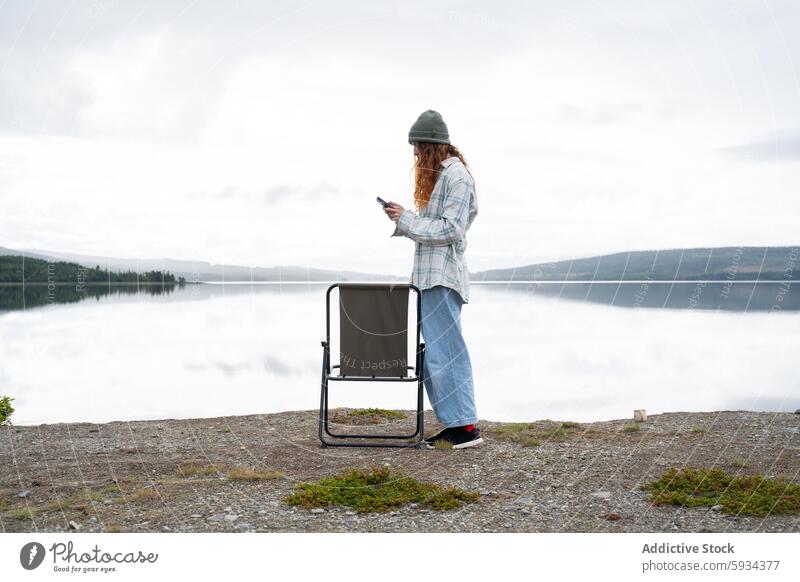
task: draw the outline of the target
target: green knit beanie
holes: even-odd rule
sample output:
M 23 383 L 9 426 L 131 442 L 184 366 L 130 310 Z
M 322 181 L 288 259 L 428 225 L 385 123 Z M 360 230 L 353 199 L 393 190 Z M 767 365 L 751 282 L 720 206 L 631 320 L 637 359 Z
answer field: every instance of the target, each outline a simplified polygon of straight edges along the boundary
M 428 110 L 420 115 L 409 131 L 409 143 L 418 142 L 425 142 L 445 144 L 450 144 L 448 130 L 447 126 L 443 120 L 441 114 L 433 110 Z

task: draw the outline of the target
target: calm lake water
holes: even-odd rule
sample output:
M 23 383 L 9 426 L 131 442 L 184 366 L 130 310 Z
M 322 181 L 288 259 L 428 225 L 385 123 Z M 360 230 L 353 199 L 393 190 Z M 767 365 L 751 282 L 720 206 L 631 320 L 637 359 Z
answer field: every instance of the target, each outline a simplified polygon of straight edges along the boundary
M 645 408 L 649 414 L 670 411 L 706 411 L 730 409 L 792 411 L 800 406 L 800 283 L 596 283 L 471 284 L 471 302 L 463 307 L 462 325 L 472 360 L 479 417 L 490 420 L 523 421 L 547 418 L 584 421 L 631 417 L 634 408 Z M 325 294 L 329 284 L 253 284 L 247 283 L 119 292 L 100 289 L 87 296 L 65 287 L 49 297 L 47 288 L 0 287 L 0 393 L 15 396 L 15 424 L 221 416 L 318 408 L 322 342 L 325 337 Z M 415 408 L 415 384 L 407 383 L 338 382 L 331 386 L 331 406 Z M 338 294 L 332 294 L 335 331 Z

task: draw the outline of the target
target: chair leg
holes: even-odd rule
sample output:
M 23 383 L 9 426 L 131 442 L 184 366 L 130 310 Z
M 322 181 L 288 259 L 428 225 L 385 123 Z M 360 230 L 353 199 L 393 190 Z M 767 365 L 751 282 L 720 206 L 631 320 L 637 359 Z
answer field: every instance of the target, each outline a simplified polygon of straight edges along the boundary
M 328 446 L 328 443 L 324 440 L 323 431 L 327 431 L 327 408 L 328 404 L 327 399 L 327 365 L 328 347 L 325 342 L 322 342 L 323 348 L 321 387 L 319 418 L 319 436 L 321 443 L 321 447 L 324 448 Z
M 421 344 L 421 348 L 418 353 L 417 368 L 419 377 L 418 386 L 416 431 L 411 435 L 363 435 L 335 434 L 331 433 L 328 427 L 329 386 L 328 375 L 329 347 L 322 341 L 323 349 L 319 419 L 319 437 L 322 448 L 338 446 L 349 447 L 413 448 L 421 449 L 424 436 L 423 384 L 421 375 L 424 357 L 424 344 Z M 334 442 L 325 440 L 325 434 L 334 439 L 361 438 L 407 439 L 416 437 L 416 444 L 381 444 Z
M 424 389 L 423 381 L 424 365 L 424 359 L 425 343 L 420 344 L 417 366 L 418 386 L 417 419 L 417 428 L 419 435 L 415 448 L 421 448 L 424 437 L 424 399 L 423 395 Z

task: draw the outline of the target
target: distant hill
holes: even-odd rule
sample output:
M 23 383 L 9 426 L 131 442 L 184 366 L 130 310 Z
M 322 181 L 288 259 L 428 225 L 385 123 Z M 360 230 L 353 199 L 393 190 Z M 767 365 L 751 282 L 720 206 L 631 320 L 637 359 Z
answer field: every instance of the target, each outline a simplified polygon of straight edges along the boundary
M 174 285 L 178 283 L 184 284 L 183 278 L 178 279 L 171 273 L 155 270 L 143 272 L 126 271 L 114 272 L 95 267 L 85 267 L 77 263 L 62 261 L 50 261 L 38 258 L 9 255 L 1 255 L 0 260 L 0 283 L 15 284 L 24 282 L 28 284 L 51 284 L 68 283 L 72 285 L 119 283 L 144 284 L 162 284 Z
M 676 280 L 750 281 L 755 280 L 772 281 L 790 279 L 800 279 L 800 245 L 792 247 L 727 247 L 634 251 L 500 269 L 488 270 L 470 274 L 470 281 L 615 281 L 638 280 L 669 281 Z
M 211 282 L 234 281 L 274 282 L 381 281 L 408 281 L 409 277 L 363 273 L 352 271 L 336 271 L 295 266 L 255 267 L 251 268 L 246 266 L 217 264 L 207 262 L 164 258 L 144 260 L 73 254 L 38 250 L 16 250 L 0 247 L 0 255 L 15 255 L 50 260 L 61 260 L 73 262 L 91 268 L 96 266 L 113 271 L 123 271 L 146 272 L 154 270 L 168 271 L 176 276 L 185 278 L 187 282 Z
M 487 270 L 469 274 L 471 282 L 512 281 L 616 281 L 641 280 L 664 281 L 682 280 L 741 281 L 781 281 L 789 279 L 800 279 L 800 245 L 775 247 L 727 247 L 632 251 L 501 269 Z M 37 250 L 17 250 L 0 247 L 0 255 L 18 255 L 52 261 L 58 260 L 76 263 L 88 268 L 99 267 L 106 270 L 144 273 L 152 271 L 167 271 L 190 282 L 254 281 L 261 282 L 393 281 L 407 282 L 409 277 L 346 271 L 337 271 L 295 266 L 253 267 L 164 258 L 144 260 L 115 258 Z

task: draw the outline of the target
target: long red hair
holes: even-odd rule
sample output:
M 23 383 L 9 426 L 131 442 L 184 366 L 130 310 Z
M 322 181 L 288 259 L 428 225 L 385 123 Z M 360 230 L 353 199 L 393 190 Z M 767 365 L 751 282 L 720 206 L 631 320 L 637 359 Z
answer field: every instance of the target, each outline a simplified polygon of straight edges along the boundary
M 414 174 L 414 200 L 418 213 L 428 204 L 433 189 L 441 171 L 441 162 L 450 157 L 455 156 L 462 162 L 472 177 L 468 165 L 462 153 L 453 144 L 442 144 L 426 142 L 416 142 L 420 153 L 414 155 L 415 160 L 413 166 Z

